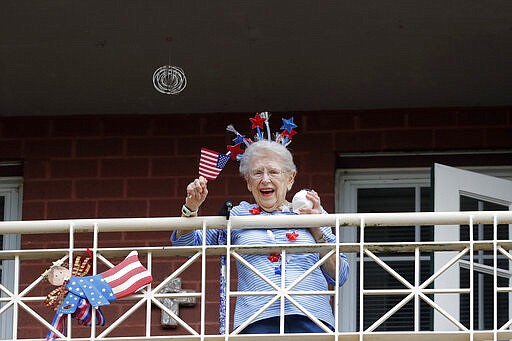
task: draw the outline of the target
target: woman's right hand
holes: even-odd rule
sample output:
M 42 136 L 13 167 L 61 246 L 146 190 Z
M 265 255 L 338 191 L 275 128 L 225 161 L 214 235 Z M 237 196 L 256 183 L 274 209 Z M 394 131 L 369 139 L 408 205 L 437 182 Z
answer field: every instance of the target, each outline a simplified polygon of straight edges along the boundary
M 189 209 L 193 211 L 197 211 L 202 204 L 206 198 L 208 194 L 207 183 L 207 179 L 201 176 L 190 183 L 187 187 L 187 194 L 185 204 Z

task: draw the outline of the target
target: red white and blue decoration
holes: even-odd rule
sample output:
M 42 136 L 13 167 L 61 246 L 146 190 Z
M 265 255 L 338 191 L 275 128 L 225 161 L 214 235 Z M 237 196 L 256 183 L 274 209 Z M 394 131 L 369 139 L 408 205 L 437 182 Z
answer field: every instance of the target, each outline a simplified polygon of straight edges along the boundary
M 75 271 L 77 260 L 70 277 L 58 288 L 52 291 L 45 300 L 46 305 L 57 311 L 51 324 L 60 333 L 64 333 L 65 315 L 70 315 L 78 320 L 80 324 L 91 326 L 92 314 L 96 312 L 96 324 L 101 326 L 105 325 L 105 318 L 99 307 L 121 298 L 131 295 L 152 282 L 152 276 L 139 260 L 137 251 L 132 251 L 121 263 L 102 273 L 91 276 L 86 276 L 91 266 L 87 265 L 89 258 L 80 265 L 80 271 Z M 46 336 L 46 341 L 57 339 L 58 335 L 51 329 Z
M 270 127 L 269 120 L 271 115 L 267 112 L 263 112 L 254 114 L 254 117 L 249 118 L 251 125 L 251 129 L 256 130 L 253 139 L 249 138 L 237 131 L 233 124 L 229 124 L 226 128 L 226 130 L 235 134 L 235 138 L 232 140 L 235 144 L 227 146 L 227 151 L 225 154 L 204 148 L 201 149 L 201 154 L 199 168 L 199 175 L 204 177 L 209 180 L 215 180 L 229 159 L 239 161 L 243 157 L 244 149 L 255 141 L 265 140 L 274 141 L 283 145 L 287 146 L 291 143 L 293 138 L 298 132 L 294 129 L 298 127 L 294 122 L 294 118 L 282 118 L 282 125 L 279 132 L 272 137 Z
M 292 142 L 293 136 L 297 134 L 296 130 L 297 126 L 294 122 L 292 117 L 287 119 L 282 117 L 282 125 L 278 134 L 277 132 L 273 138 L 271 135 L 269 121 L 271 115 L 267 112 L 262 112 L 260 113 L 256 113 L 255 116 L 249 119 L 251 123 L 251 128 L 255 130 L 254 141 L 267 140 L 283 144 L 284 146 L 288 146 Z M 236 144 L 228 147 L 231 153 L 231 158 L 233 159 L 240 160 L 243 156 L 242 144 L 249 145 L 254 142 L 252 139 L 246 137 L 238 132 L 232 124 L 227 126 L 226 130 L 234 133 L 237 137 L 232 141 Z M 236 155 L 233 155 L 234 151 L 236 151 Z M 266 136 L 264 135 L 266 130 Z

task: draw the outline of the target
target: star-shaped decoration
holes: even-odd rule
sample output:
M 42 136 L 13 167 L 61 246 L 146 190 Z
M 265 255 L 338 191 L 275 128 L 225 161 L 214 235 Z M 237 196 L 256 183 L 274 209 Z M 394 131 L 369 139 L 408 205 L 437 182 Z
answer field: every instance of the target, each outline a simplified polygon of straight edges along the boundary
M 296 241 L 299 235 L 299 234 L 294 231 L 291 233 L 286 233 L 286 236 L 289 241 Z
M 259 113 L 256 113 L 254 118 L 249 118 L 252 124 L 252 129 L 254 129 L 258 127 L 261 128 L 263 128 L 263 123 L 265 122 L 265 118 L 260 117 Z
M 231 146 L 227 146 L 228 151 L 229 149 L 231 159 L 234 160 L 236 160 L 236 156 L 243 153 L 244 152 L 241 147 L 241 144 L 236 144 L 238 145 Z
M 275 263 L 273 262 L 277 262 L 279 261 L 281 256 L 279 255 L 281 254 L 271 254 L 267 257 L 270 262 Z
M 285 130 L 282 132 L 282 136 L 287 137 L 291 140 L 293 137 L 293 136 L 297 134 L 297 132 L 296 131 L 292 129 L 289 133 L 287 130 Z
M 291 133 L 292 129 L 297 127 L 297 126 L 293 121 L 293 117 L 292 117 L 288 119 L 282 118 L 283 124 L 281 128 L 279 129 L 283 130 L 283 129 Z
M 258 205 L 257 207 L 255 207 L 249 210 L 249 212 L 253 215 L 259 215 L 261 213 L 261 209 Z

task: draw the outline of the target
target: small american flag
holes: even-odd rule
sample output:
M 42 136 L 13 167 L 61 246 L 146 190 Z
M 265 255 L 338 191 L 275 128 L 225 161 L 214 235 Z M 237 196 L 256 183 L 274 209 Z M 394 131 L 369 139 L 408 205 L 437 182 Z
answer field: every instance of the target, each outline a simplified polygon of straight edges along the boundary
M 201 152 L 199 168 L 199 174 L 209 180 L 214 180 L 219 174 L 228 161 L 230 157 L 229 155 L 220 153 L 205 148 L 201 148 Z

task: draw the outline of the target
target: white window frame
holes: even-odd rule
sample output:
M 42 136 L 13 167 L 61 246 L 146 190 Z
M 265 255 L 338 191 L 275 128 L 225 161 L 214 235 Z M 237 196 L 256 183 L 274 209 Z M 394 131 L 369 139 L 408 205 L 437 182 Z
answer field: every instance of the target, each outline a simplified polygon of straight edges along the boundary
M 378 168 L 374 169 L 357 169 L 337 170 L 336 175 L 336 213 L 357 213 L 357 191 L 361 188 L 418 187 L 425 186 L 430 186 L 430 169 L 426 168 L 389 169 L 385 168 Z M 357 277 L 354 270 L 341 290 L 340 297 L 342 303 L 339 305 L 340 323 L 339 328 L 343 331 L 354 331 L 358 330 L 356 312 L 354 308 L 358 306 L 357 297 Z M 340 240 L 344 242 L 355 242 L 357 237 L 357 231 L 354 227 L 341 229 Z M 358 269 L 357 258 L 354 254 L 348 254 L 347 259 L 351 269 Z
M 5 177 L 0 179 L 0 196 L 5 197 L 4 204 L 5 204 L 4 211 L 3 221 L 10 221 L 21 220 L 22 194 L 23 179 L 20 177 Z M 0 281 L 7 289 L 12 290 L 13 288 L 14 274 L 14 265 L 13 261 L 1 261 L 0 265 L 2 268 Z M 12 312 L 10 313 L 6 312 L 0 316 L 0 339 L 7 339 L 11 338 L 12 324 Z M 9 234 L 3 236 L 2 250 L 20 249 L 20 236 L 17 234 Z
M 413 168 L 380 168 L 338 169 L 336 172 L 336 184 L 335 188 L 336 208 L 336 213 L 357 213 L 357 190 L 361 188 L 418 187 L 430 187 L 431 183 L 431 167 L 415 167 Z M 358 330 L 356 312 L 354 308 L 358 306 L 357 297 L 357 277 L 353 272 L 341 289 L 340 297 L 341 303 L 339 306 L 340 322 L 339 329 L 342 331 L 354 331 Z M 508 166 L 493 166 L 491 167 L 461 167 L 459 168 L 506 179 L 512 180 L 512 167 Z M 341 229 L 340 240 L 344 242 L 350 242 L 355 241 L 357 237 L 357 233 L 356 229 L 350 228 Z M 351 269 L 358 269 L 357 256 L 348 254 L 347 257 Z M 418 196 L 420 193 L 416 189 L 416 211 L 420 211 L 418 204 Z

